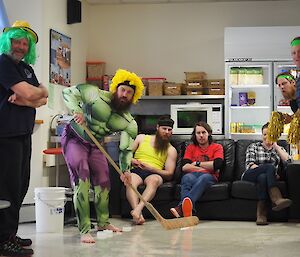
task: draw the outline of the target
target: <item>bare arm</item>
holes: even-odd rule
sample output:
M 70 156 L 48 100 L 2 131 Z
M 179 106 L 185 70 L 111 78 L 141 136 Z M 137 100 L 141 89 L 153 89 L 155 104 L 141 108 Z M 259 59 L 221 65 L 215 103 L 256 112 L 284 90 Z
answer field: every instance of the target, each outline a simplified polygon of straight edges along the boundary
M 47 98 L 48 96 L 48 92 L 46 88 L 41 84 L 40 83 L 39 87 L 36 87 L 24 81 L 20 82 L 11 87 L 11 89 L 16 95 L 21 97 L 28 101 L 35 101 L 43 98 Z
M 287 161 L 289 158 L 289 154 L 278 145 L 276 144 L 278 143 L 275 143 L 274 142 L 273 147 L 279 156 L 282 161 Z
M 209 170 L 213 170 L 214 166 L 213 168 L 213 163 L 215 162 L 211 161 L 204 161 L 206 162 L 201 162 L 199 168 L 197 165 L 196 167 L 196 162 L 190 163 L 185 164 L 182 168 L 183 171 L 186 172 L 198 171 Z
M 13 104 L 21 106 L 26 106 L 34 108 L 37 108 L 41 106 L 46 104 L 47 103 L 47 99 L 46 97 L 36 100 L 29 101 L 24 98 L 20 96 L 17 96 L 15 92 L 14 94 L 9 97 L 8 101 Z
M 132 149 L 133 155 L 137 149 L 139 145 L 143 140 L 145 135 L 143 134 L 139 134 L 134 141 L 132 147 Z M 134 158 L 132 158 L 131 162 L 132 166 L 137 167 L 139 167 L 141 164 L 141 162 Z

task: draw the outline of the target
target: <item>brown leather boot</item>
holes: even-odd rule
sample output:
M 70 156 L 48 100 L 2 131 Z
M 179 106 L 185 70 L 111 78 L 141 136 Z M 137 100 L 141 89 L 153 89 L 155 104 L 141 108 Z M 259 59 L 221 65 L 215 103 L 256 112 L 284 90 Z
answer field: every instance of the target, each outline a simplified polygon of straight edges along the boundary
M 282 195 L 278 187 L 273 187 L 269 189 L 269 195 L 272 202 L 275 206 L 271 210 L 278 211 L 288 207 L 292 204 L 292 202 L 291 200 L 286 198 L 282 198 Z
M 257 214 L 256 224 L 259 225 L 268 225 L 267 218 L 267 210 L 265 201 L 261 200 L 257 202 L 257 212 L 256 216 Z

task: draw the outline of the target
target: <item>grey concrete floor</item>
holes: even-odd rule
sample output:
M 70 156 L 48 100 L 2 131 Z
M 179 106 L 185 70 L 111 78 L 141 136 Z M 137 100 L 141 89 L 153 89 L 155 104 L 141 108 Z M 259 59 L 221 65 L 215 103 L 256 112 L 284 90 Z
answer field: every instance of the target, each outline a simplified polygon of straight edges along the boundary
M 112 224 L 122 227 L 127 227 L 132 226 L 130 232 L 114 233 L 112 237 L 107 238 L 96 238 L 96 243 L 91 245 L 80 243 L 80 237 L 76 227 L 68 226 L 64 228 L 63 234 L 47 233 L 36 233 L 34 223 L 30 224 L 21 224 L 19 228 L 19 235 L 23 237 L 30 237 L 33 241 L 34 257 L 77 257 L 116 256 L 128 257 L 153 256 L 182 256 L 186 257 L 193 256 L 218 257 L 255 257 L 260 256 L 277 257 L 291 257 L 300 256 L 300 223 L 272 223 L 267 226 L 256 226 L 254 222 L 209 221 L 201 221 L 200 224 L 192 228 L 188 228 L 165 231 L 156 220 L 151 220 L 140 226 L 133 226 L 130 220 L 112 218 L 110 220 Z M 91 233 L 96 237 L 96 232 Z

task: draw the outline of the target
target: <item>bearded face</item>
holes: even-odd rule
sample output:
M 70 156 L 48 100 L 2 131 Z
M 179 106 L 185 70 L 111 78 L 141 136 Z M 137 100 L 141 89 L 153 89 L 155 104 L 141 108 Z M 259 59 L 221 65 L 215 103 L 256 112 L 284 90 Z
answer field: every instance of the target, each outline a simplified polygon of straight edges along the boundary
M 172 134 L 172 129 L 169 127 L 161 126 L 157 128 L 155 140 L 154 144 L 154 148 L 158 151 L 156 152 L 163 152 L 167 151 L 167 150 L 169 146 L 170 138 Z
M 119 85 L 121 86 L 118 86 L 117 90 L 113 95 L 113 97 L 111 103 L 111 107 L 118 112 L 123 112 L 127 111 L 130 107 L 131 106 L 134 93 L 134 89 L 132 87 L 124 85 Z
M 114 93 L 111 102 L 111 107 L 118 112 L 123 112 L 127 111 L 130 107 L 132 103 L 132 101 L 127 99 L 126 97 L 120 97 L 116 94 L 118 93 Z

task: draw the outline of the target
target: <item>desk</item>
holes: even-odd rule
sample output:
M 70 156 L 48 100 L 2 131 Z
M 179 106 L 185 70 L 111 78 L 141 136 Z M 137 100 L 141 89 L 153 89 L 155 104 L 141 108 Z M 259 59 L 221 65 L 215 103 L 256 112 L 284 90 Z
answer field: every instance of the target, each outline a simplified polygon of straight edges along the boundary
M 10 202 L 5 200 L 0 200 L 0 209 L 4 209 L 10 207 Z

